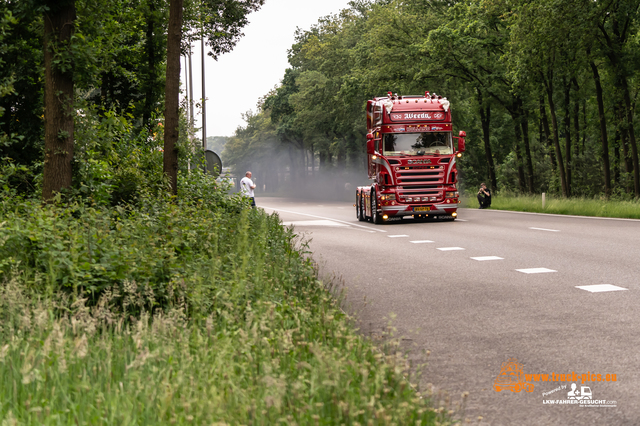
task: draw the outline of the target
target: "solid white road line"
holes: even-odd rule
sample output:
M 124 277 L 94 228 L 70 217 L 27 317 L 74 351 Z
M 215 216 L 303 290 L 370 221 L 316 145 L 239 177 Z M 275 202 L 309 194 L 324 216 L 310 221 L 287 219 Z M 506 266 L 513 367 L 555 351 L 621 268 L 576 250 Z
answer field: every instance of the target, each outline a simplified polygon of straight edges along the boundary
M 464 248 L 458 247 L 443 247 L 441 248 L 437 248 L 437 250 L 444 251 L 452 251 L 461 250 L 465 250 Z
M 529 229 L 534 230 L 546 231 L 551 232 L 560 232 L 560 230 L 548 229 L 545 228 L 529 227 Z
M 388 235 L 389 238 L 396 238 L 409 237 L 409 236 L 404 234 L 400 234 L 398 235 Z
M 596 285 L 576 286 L 576 288 L 577 288 L 588 291 L 594 293 L 599 292 L 620 291 L 627 290 L 629 289 L 609 284 L 600 284 Z
M 545 273 L 553 272 L 557 272 L 556 270 L 552 270 L 547 268 L 529 268 L 527 269 L 516 269 L 516 271 L 521 272 L 526 274 Z
M 418 244 L 425 243 L 434 243 L 434 241 L 430 240 L 417 240 L 413 241 L 410 241 L 410 243 Z
M 499 210 L 491 209 L 485 211 L 489 212 L 500 213 L 507 213 L 529 215 L 545 216 L 560 217 L 564 217 L 586 219 L 607 220 L 622 221 L 632 221 L 639 222 L 640 219 L 618 218 L 608 217 L 586 216 L 569 215 L 546 213 L 524 212 L 505 210 Z
M 471 259 L 478 261 L 484 261 L 497 260 L 501 260 L 505 259 L 500 257 L 494 256 L 484 256 L 480 257 L 471 257 Z
M 302 213 L 280 209 L 277 209 L 265 206 L 260 206 L 260 208 L 287 213 L 297 214 L 299 215 L 317 218 L 322 219 L 329 220 L 346 224 L 352 226 L 363 228 L 373 231 L 386 233 L 388 231 L 378 229 L 349 222 L 320 216 Z

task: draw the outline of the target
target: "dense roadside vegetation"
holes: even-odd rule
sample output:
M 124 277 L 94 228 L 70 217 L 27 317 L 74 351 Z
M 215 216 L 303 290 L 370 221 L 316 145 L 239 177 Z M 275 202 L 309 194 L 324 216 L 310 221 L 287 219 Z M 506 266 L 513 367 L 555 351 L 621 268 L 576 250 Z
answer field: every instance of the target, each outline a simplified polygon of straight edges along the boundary
M 281 225 L 278 217 L 249 207 L 242 198 L 230 197 L 209 178 L 195 173 L 181 177 L 181 189 L 177 198 L 161 194 L 141 194 L 136 205 L 126 204 L 110 207 L 79 199 L 49 204 L 11 194 L 6 185 L 0 203 L 0 419 L 11 424 L 339 424 L 445 424 L 447 413 L 435 409 L 408 383 L 409 365 L 392 342 L 382 349 L 358 334 L 324 283 L 318 280 L 311 260 L 305 256 L 304 243 Z
M 585 1 L 514 0 L 435 1 L 413 0 L 357 0 L 340 13 L 325 17 L 310 29 L 301 29 L 289 53 L 290 68 L 284 73 L 280 86 L 266 95 L 259 109 L 246 117 L 246 124 L 226 143 L 225 157 L 239 170 L 252 169 L 270 193 L 284 186 L 289 173 L 297 187 L 317 181 L 318 175 L 342 178 L 342 182 L 354 182 L 347 172 L 365 177 L 365 100 L 391 91 L 402 95 L 419 95 L 428 90 L 450 98 L 455 130 L 467 131 L 467 151 L 459 165 L 462 189 L 477 188 L 483 180 L 494 191 L 530 194 L 548 193 L 564 197 L 633 199 L 640 196 L 640 171 L 637 148 L 637 101 L 640 90 L 640 3 L 634 0 Z

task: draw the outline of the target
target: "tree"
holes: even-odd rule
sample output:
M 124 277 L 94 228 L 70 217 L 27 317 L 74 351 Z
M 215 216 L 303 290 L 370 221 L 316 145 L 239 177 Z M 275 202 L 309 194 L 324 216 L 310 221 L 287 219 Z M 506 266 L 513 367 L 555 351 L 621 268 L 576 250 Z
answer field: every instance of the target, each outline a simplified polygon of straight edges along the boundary
M 165 110 L 164 147 L 163 168 L 164 172 L 168 177 L 172 193 L 177 196 L 178 151 L 177 144 L 179 133 L 179 98 L 180 76 L 180 52 L 182 36 L 183 4 L 183 0 L 170 0 L 169 25 L 167 39 L 167 58 L 165 92 Z
M 638 57 L 637 40 L 632 36 L 638 32 L 638 21 L 640 10 L 640 3 L 632 0 L 613 0 L 603 4 L 594 2 L 595 12 L 594 22 L 599 30 L 598 35 L 599 45 L 608 61 L 618 94 L 622 97 L 622 105 L 624 121 L 623 126 L 628 136 L 631 149 L 631 159 L 633 166 L 633 177 L 635 198 L 640 197 L 640 169 L 634 123 L 634 107 L 631 97 L 631 91 L 629 82 L 633 67 L 637 67 Z
M 52 198 L 54 193 L 70 186 L 72 182 L 72 164 L 74 144 L 74 88 L 73 69 L 74 63 L 70 47 L 74 32 L 76 19 L 75 0 L 49 0 L 45 2 L 44 23 L 44 53 L 45 75 L 45 139 L 43 193 L 43 199 L 48 200 Z
M 200 3 L 189 3 L 188 14 L 183 22 L 184 0 L 170 0 L 169 26 L 167 40 L 167 65 L 165 95 L 164 170 L 168 177 L 172 193 L 177 194 L 178 151 L 176 143 L 178 139 L 180 70 L 180 57 L 182 49 L 182 43 L 183 25 L 187 41 L 204 36 L 207 40 L 207 44 L 211 49 L 208 54 L 215 59 L 222 54 L 231 51 L 242 35 L 241 29 L 248 23 L 248 14 L 259 9 L 264 4 L 264 0 L 204 0 Z

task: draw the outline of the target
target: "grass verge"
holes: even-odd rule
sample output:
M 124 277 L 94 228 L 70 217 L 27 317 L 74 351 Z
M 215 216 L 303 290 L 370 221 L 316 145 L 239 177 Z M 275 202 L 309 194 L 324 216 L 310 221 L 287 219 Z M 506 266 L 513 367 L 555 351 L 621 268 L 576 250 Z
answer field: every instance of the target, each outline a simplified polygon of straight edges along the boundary
M 568 215 L 602 217 L 621 218 L 640 219 L 640 201 L 624 201 L 582 198 L 563 198 L 546 196 L 544 208 L 541 195 L 525 195 L 499 194 L 492 199 L 491 209 Z M 462 207 L 477 208 L 477 201 L 475 197 L 467 195 L 463 200 Z
M 151 198 L 134 208 L 101 208 L 80 203 L 62 206 L 43 206 L 37 201 L 4 198 L 0 214 L 0 414 L 4 424 L 63 425 L 69 424 L 114 425 L 201 424 L 233 425 L 320 424 L 425 425 L 450 423 L 450 413 L 435 407 L 409 384 L 410 367 L 393 339 L 381 348 L 359 335 L 326 286 L 318 280 L 312 262 L 305 258 L 305 247 L 290 230 L 281 227 L 278 216 L 247 208 L 242 201 L 207 198 L 207 192 L 183 194 L 180 203 L 173 199 Z

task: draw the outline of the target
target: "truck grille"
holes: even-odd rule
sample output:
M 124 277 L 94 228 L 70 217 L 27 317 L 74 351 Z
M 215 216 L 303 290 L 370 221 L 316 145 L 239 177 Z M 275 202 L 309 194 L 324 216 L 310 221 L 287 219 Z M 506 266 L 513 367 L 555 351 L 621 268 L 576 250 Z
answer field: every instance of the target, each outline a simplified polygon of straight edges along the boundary
M 397 182 L 398 185 L 409 185 L 442 184 L 444 183 L 445 172 L 444 168 L 440 168 L 439 166 L 423 166 L 404 166 L 396 170 Z

